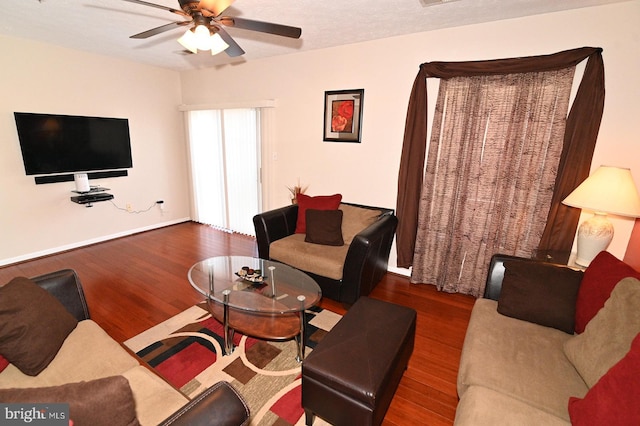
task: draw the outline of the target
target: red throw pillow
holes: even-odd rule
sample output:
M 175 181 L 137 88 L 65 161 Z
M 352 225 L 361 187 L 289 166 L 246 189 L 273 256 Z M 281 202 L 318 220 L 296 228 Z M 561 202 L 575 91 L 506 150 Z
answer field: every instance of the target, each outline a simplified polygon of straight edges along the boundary
M 0 356 L 0 372 L 1 372 L 10 364 L 8 360 L 1 355 Z
M 570 397 L 568 408 L 572 425 L 576 426 L 601 425 L 615 426 L 620 425 L 640 425 L 640 405 L 637 399 L 640 394 L 640 334 L 638 334 L 633 341 L 629 352 L 604 375 L 587 393 L 583 399 Z
M 298 194 L 296 198 L 298 206 L 298 213 L 295 233 L 306 234 L 306 209 L 323 210 L 337 210 L 339 207 L 342 199 L 342 195 L 338 194 L 327 196 L 316 196 L 312 197 L 304 194 Z
M 617 283 L 622 279 L 628 277 L 632 277 L 640 279 L 640 273 L 608 252 L 604 251 L 598 254 L 592 261 L 585 271 L 578 293 L 576 305 L 575 330 L 578 333 L 582 333 L 588 323 L 598 312 L 603 306 L 610 296 L 611 292 Z

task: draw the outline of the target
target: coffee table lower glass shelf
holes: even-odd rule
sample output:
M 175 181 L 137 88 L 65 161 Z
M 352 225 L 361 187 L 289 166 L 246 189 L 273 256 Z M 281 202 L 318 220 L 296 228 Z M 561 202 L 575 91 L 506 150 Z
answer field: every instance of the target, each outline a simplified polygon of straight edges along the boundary
M 321 290 L 317 283 L 305 273 L 282 263 L 244 256 L 223 256 L 206 259 L 193 265 L 187 275 L 192 286 L 207 298 L 209 311 L 224 326 L 225 356 L 233 352 L 233 336 L 235 331 L 248 335 L 268 340 L 287 340 L 295 337 L 298 348 L 297 360 L 301 361 L 304 357 L 305 310 L 317 304 L 321 298 Z

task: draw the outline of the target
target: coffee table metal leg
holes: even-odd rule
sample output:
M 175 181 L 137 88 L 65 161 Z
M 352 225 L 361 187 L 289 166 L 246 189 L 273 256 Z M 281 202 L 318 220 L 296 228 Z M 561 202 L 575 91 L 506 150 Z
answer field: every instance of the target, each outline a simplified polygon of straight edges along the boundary
M 234 349 L 233 342 L 234 331 L 229 325 L 229 307 L 228 303 L 231 290 L 223 290 L 224 302 L 223 306 L 224 312 L 223 316 L 224 338 L 224 355 L 231 355 Z
M 300 314 L 300 334 L 296 336 L 296 340 L 298 348 L 298 354 L 296 358 L 296 362 L 301 362 L 304 360 L 305 350 L 305 342 L 304 338 L 305 332 L 305 311 L 304 306 L 305 296 L 300 295 L 296 298 L 300 303 L 301 307 Z

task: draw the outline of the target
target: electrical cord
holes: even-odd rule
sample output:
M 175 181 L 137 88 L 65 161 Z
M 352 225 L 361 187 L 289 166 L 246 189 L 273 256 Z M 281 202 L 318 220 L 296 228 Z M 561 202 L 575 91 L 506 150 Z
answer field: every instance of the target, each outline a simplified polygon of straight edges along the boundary
M 125 208 L 119 207 L 113 200 L 109 200 L 114 207 L 119 210 L 127 212 L 127 213 L 136 214 L 144 213 L 149 211 L 157 204 L 159 204 L 157 202 L 153 202 L 149 207 L 143 210 L 129 210 Z

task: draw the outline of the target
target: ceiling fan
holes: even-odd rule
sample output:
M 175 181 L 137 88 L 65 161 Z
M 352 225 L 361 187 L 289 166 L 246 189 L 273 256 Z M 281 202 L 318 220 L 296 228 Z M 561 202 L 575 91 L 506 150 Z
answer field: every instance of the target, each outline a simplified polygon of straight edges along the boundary
M 221 15 L 235 0 L 178 0 L 181 9 L 177 9 L 140 0 L 123 0 L 125 1 L 161 9 L 177 14 L 188 19 L 167 24 L 130 36 L 134 39 L 144 39 L 183 26 L 191 26 L 178 40 L 185 48 L 194 53 L 200 50 L 211 50 L 212 55 L 225 51 L 229 57 L 242 56 L 245 52 L 235 41 L 223 27 L 232 27 L 293 38 L 301 38 L 301 28 L 272 23 Z

